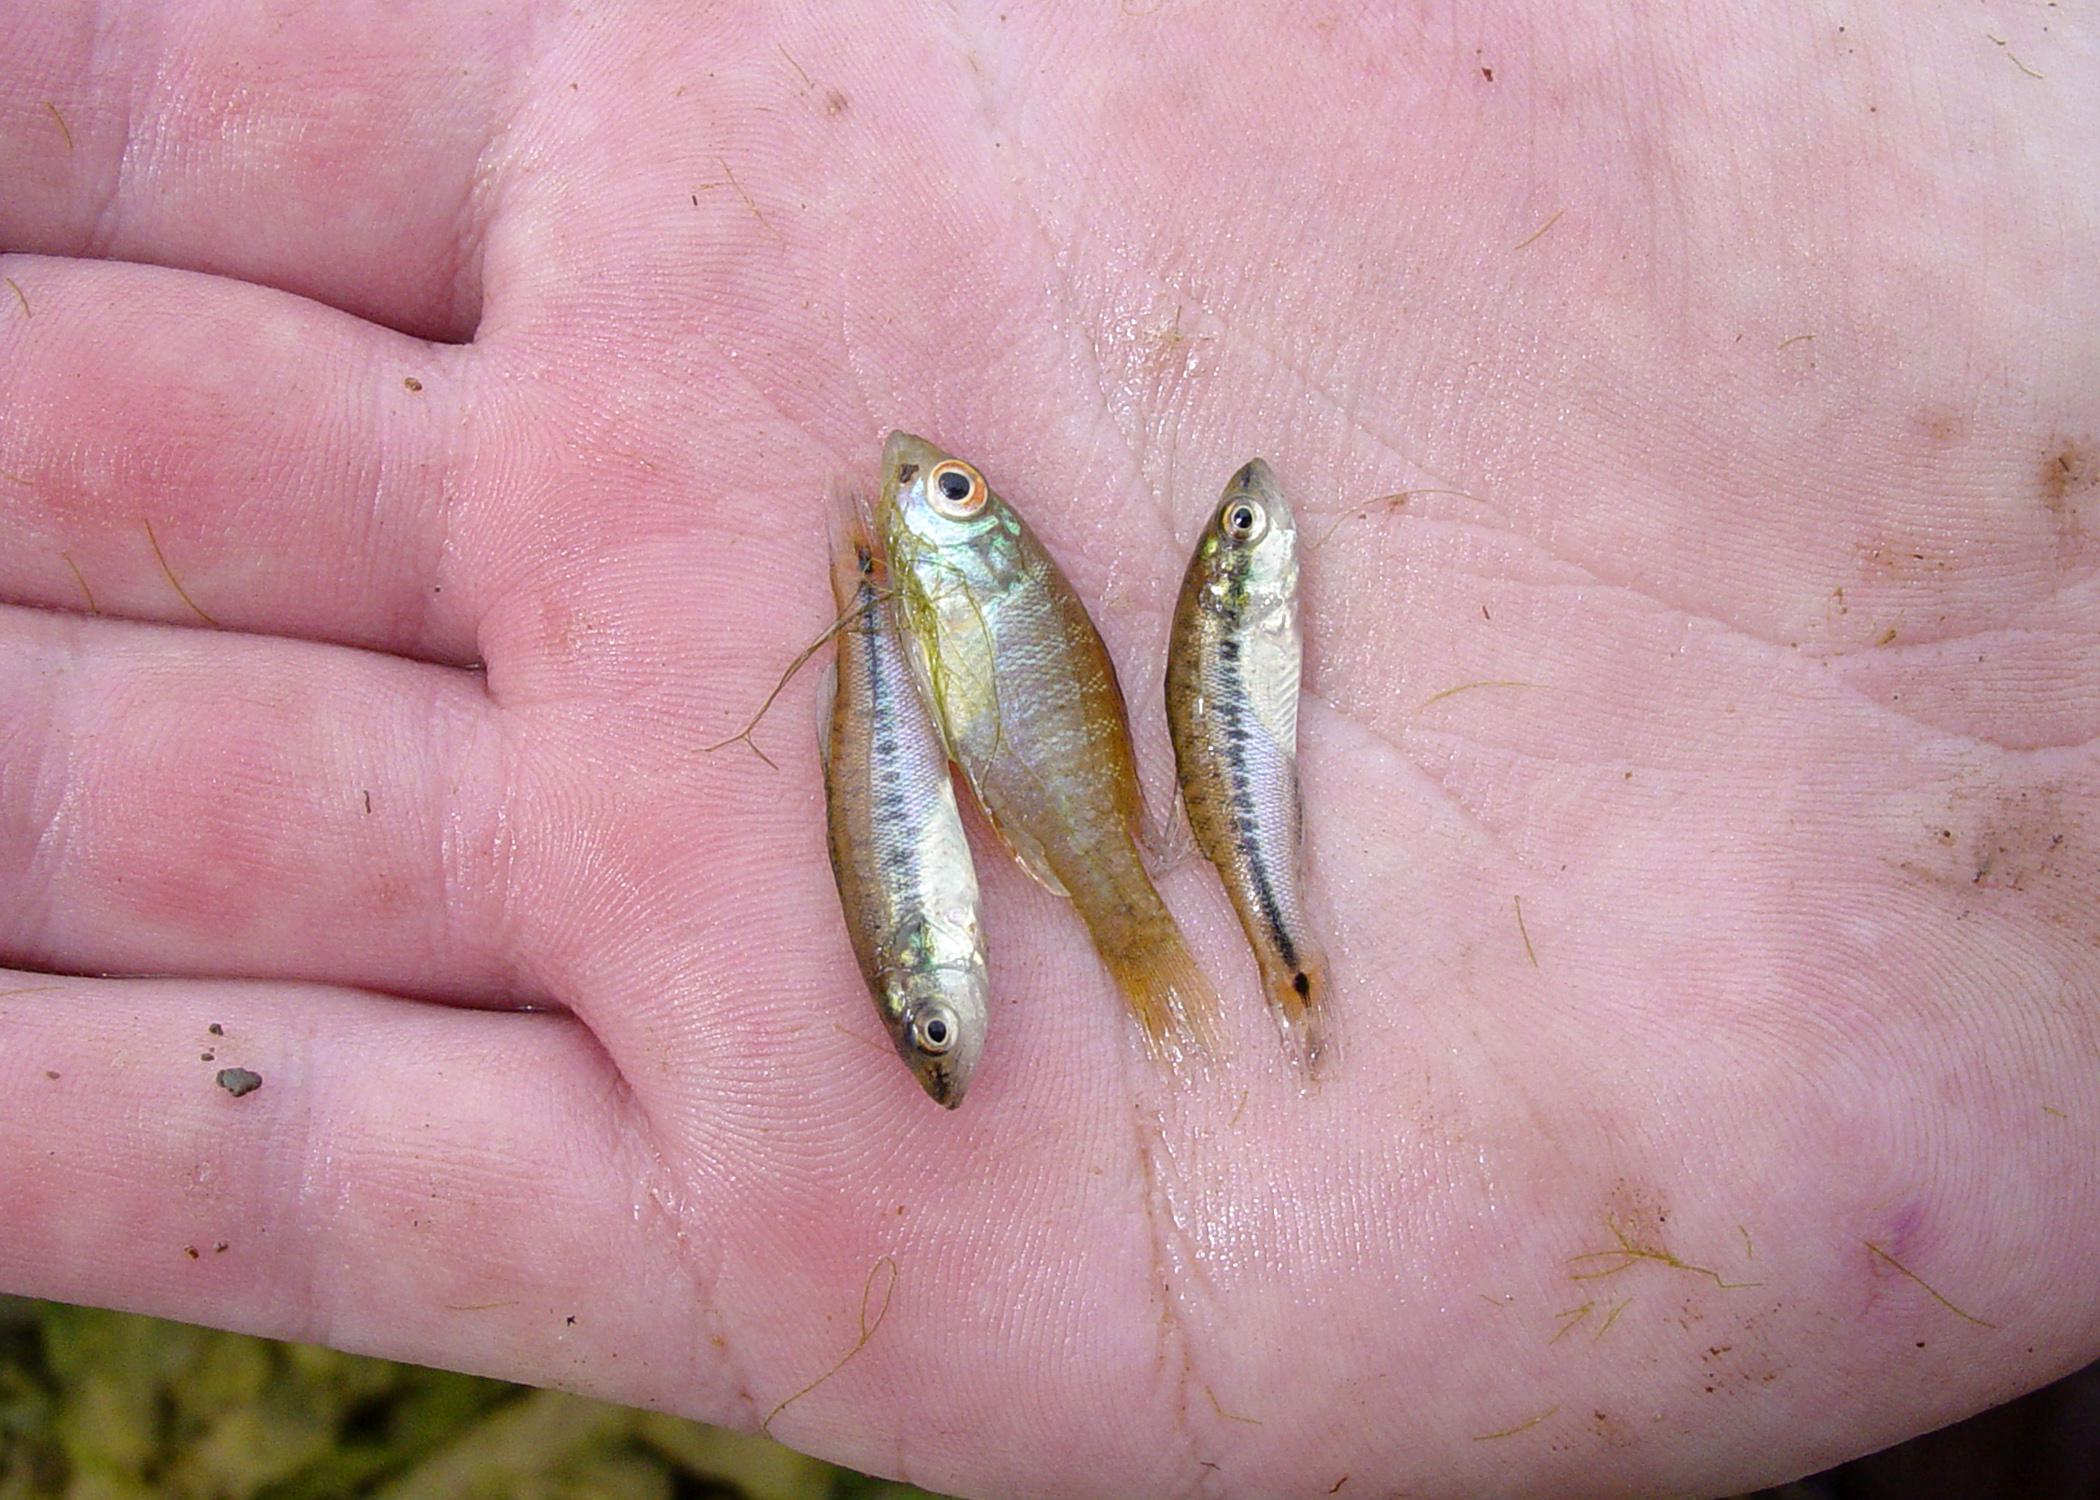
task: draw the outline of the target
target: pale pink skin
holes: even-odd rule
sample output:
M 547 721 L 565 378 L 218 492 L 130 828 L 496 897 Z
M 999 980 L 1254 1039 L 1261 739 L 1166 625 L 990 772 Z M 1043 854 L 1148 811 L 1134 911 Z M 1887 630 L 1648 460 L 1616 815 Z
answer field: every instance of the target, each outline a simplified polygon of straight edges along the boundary
M 0 1198 L 0 1285 L 584 1390 L 748 1427 L 854 1346 L 869 1277 L 895 1291 L 866 1348 L 773 1425 L 812 1452 L 970 1495 L 1568 1495 L 1721 1491 L 1813 1468 L 1998 1401 L 2100 1354 L 2100 757 L 2100 279 L 2091 8 L 1496 6 L 1465 11 L 1231 5 L 811 7 L 66 3 L 0 16 L 0 245 L 0 369 L 0 958 Z M 1299 1095 L 1213 872 L 1188 861 L 1162 882 L 1227 1000 L 1232 1056 L 1179 1089 L 1148 1062 L 1073 914 L 979 840 L 996 992 L 990 1044 L 959 1115 L 932 1106 L 889 1050 L 855 972 L 827 871 L 808 679 L 743 748 L 707 755 L 829 618 L 821 495 L 895 424 L 972 458 L 1028 517 L 1090 602 L 1122 670 L 1155 808 L 1171 785 L 1158 684 L 1185 551 L 1235 464 L 1267 455 L 1308 533 L 1303 757 L 1312 895 L 1331 953 L 1341 1053 L 1317 1096 Z M 1423 494 L 1318 538 L 1345 508 L 1417 487 Z M 212 1082 L 230 1064 L 266 1080 L 238 1101 Z

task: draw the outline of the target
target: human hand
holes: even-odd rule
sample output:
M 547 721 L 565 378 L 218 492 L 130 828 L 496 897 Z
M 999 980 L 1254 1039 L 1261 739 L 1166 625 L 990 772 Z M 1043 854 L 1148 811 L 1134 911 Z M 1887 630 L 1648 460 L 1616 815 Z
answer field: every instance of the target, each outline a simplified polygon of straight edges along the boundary
M 2091 27 L 2054 8 L 1983 24 L 1958 15 L 1502 10 L 1465 20 L 1190 5 L 818 12 L 672 7 L 99 6 L 75 1 L 0 19 L 0 312 L 0 959 L 0 1285 L 535 1381 L 751 1426 L 837 1459 L 970 1494 L 1570 1494 L 1722 1490 L 1816 1467 L 2003 1398 L 2094 1356 L 2100 970 L 2100 483 Z M 1231 1052 L 1182 1084 L 1151 1066 L 1072 914 L 979 840 L 995 992 L 990 1044 L 960 1113 L 934 1108 L 889 1051 L 855 974 L 827 872 L 806 682 L 758 733 L 781 767 L 699 748 L 738 726 L 829 613 L 820 496 L 894 424 L 969 456 L 1032 522 L 1090 602 L 1121 668 L 1155 797 L 1169 786 L 1158 689 L 1168 612 L 1193 533 L 1237 462 L 1266 454 L 1309 531 L 1303 741 L 1310 883 L 1331 956 L 1342 1051 L 1316 1094 L 1297 1092 L 1215 877 L 1191 863 L 1163 884 L 1230 1006 Z

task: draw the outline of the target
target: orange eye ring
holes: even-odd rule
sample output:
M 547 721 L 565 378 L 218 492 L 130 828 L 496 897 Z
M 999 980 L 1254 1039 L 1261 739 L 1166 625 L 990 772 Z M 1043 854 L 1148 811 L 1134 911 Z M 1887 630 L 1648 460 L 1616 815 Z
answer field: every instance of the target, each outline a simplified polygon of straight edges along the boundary
M 970 465 L 959 460 L 950 459 L 938 464 L 930 472 L 926 480 L 929 502 L 937 512 L 951 519 L 969 520 L 983 510 L 988 498 L 988 489 L 982 476 Z

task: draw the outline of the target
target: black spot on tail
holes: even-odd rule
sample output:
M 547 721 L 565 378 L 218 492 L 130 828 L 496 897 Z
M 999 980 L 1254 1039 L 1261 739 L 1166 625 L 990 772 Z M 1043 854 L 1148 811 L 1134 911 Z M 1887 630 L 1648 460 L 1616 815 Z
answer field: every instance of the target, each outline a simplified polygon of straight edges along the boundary
M 1294 991 L 1302 998 L 1309 998 L 1311 986 L 1308 975 L 1301 971 L 1293 974 L 1291 984 Z

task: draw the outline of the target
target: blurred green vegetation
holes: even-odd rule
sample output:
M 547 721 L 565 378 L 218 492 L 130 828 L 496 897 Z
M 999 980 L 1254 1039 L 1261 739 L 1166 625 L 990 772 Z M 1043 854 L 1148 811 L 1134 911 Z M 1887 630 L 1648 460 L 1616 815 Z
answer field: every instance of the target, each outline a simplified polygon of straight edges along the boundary
M 0 1298 L 0 1500 L 325 1500 L 354 1496 L 388 1500 L 896 1500 L 928 1500 L 924 1492 L 839 1470 L 765 1440 L 553 1392 L 99 1310 Z

